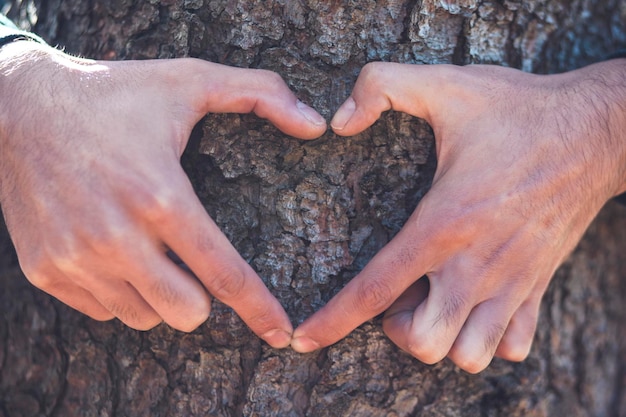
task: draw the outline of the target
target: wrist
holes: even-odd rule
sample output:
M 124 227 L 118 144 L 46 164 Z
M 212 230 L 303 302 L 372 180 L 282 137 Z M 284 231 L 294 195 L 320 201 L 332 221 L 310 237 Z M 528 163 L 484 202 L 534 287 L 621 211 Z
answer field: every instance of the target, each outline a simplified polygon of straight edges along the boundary
M 609 151 L 613 151 L 616 158 L 616 190 L 613 196 L 617 196 L 626 192 L 626 57 L 620 56 L 601 64 L 606 71 L 606 75 L 599 80 L 599 84 L 604 88 L 608 112 L 607 123 Z
M 85 67 L 93 61 L 74 58 L 46 44 L 32 41 L 26 40 L 12 42 L 0 47 L 0 141 L 5 142 L 12 123 L 16 121 L 25 122 L 24 116 L 29 114 L 36 115 L 41 105 L 52 105 L 58 93 L 62 92 L 66 80 L 64 75 L 78 68 Z
M 615 59 L 611 62 L 615 67 L 621 79 L 620 87 L 621 95 L 621 99 L 618 111 L 621 116 L 622 124 L 618 128 L 617 132 L 615 133 L 620 135 L 622 153 L 621 154 L 621 169 L 622 173 L 621 182 L 621 186 L 619 187 L 617 195 L 621 195 L 623 199 L 626 192 L 626 116 L 626 56 L 622 55 L 620 59 Z
M 0 98 L 0 140 L 5 140 L 10 121 L 22 113 L 25 109 L 20 107 L 21 102 L 20 98 L 23 94 L 27 94 L 29 90 L 33 88 L 31 83 L 28 82 L 29 79 L 36 79 L 40 77 L 36 69 L 39 63 L 46 59 L 46 55 L 52 53 L 53 48 L 41 43 L 26 40 L 18 40 L 6 44 L 0 47 Z
M 572 122 L 570 128 L 574 128 L 584 135 L 586 143 L 584 156 L 600 178 L 604 186 L 601 190 L 606 190 L 608 199 L 626 192 L 626 59 L 614 59 L 585 67 L 564 75 L 568 79 L 563 90 L 565 99 L 563 112 L 569 112 L 571 117 L 563 117 L 564 120 Z M 572 120 L 579 117 L 578 121 Z

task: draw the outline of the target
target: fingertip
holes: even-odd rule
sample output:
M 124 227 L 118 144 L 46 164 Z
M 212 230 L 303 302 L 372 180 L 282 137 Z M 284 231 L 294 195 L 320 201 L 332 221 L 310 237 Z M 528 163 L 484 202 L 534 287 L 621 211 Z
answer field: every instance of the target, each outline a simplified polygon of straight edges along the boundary
M 263 334 L 263 335 L 260 337 L 272 347 L 276 349 L 281 349 L 285 348 L 289 346 L 291 342 L 291 333 L 286 331 L 282 329 L 273 329 Z
M 333 117 L 330 123 L 331 128 L 335 133 L 339 135 L 343 135 L 347 125 L 352 118 L 356 110 L 356 102 L 352 96 L 351 96 L 341 105 Z
M 291 341 L 291 346 L 293 350 L 299 353 L 309 353 L 319 349 L 320 347 L 319 343 L 310 338 L 306 336 L 300 336 L 294 337 Z
M 314 126 L 319 128 L 322 127 L 326 128 L 326 120 L 314 109 L 303 102 L 297 99 L 296 106 L 297 108 L 307 121 L 314 125 Z
M 306 140 L 310 140 L 315 139 L 321 136 L 326 132 L 327 128 L 326 120 L 315 110 L 301 101 L 294 98 L 290 91 L 288 93 L 289 97 L 279 96 L 264 100 L 260 100 L 254 110 L 258 116 L 266 119 L 284 133 L 299 139 Z
M 299 114 L 303 117 L 299 119 L 302 121 L 293 126 L 276 124 L 283 132 L 302 140 L 310 140 L 318 138 L 326 132 L 327 128 L 326 119 L 310 106 L 299 100 L 297 100 L 295 106 Z
M 187 333 L 193 332 L 195 330 L 207 320 L 210 314 L 210 308 L 203 310 L 196 314 L 190 315 L 177 323 L 168 322 L 168 325 L 180 331 Z

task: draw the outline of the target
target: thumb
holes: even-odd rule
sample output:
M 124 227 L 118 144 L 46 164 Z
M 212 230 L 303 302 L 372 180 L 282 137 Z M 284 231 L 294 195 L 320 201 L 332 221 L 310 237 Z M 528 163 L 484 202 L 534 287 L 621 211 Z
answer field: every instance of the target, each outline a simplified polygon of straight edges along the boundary
M 177 59 L 169 62 L 177 67 L 167 69 L 179 79 L 177 83 L 194 110 L 196 122 L 207 113 L 248 113 L 253 112 L 260 117 L 268 120 L 286 134 L 302 139 L 313 139 L 322 135 L 326 130 L 326 121 L 320 114 L 297 98 L 278 74 L 268 70 L 248 69 L 227 66 L 197 59 Z
M 446 80 L 453 79 L 452 72 L 457 67 L 446 65 L 420 65 L 374 62 L 364 66 L 358 78 L 351 95 L 340 107 L 335 114 L 330 124 L 334 132 L 339 135 L 346 136 L 358 134 L 366 129 L 379 119 L 382 112 L 389 110 L 401 111 L 426 120 L 432 125 L 431 114 L 435 114 L 435 108 L 442 104 L 443 90 L 448 85 Z

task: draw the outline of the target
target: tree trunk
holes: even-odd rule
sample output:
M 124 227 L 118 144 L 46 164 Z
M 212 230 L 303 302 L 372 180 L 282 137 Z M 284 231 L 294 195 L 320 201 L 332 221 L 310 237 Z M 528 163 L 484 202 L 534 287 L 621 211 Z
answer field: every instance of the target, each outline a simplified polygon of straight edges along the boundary
M 0 322 L 0 417 L 67 416 L 536 416 L 626 416 L 626 213 L 626 209 L 611 202 L 590 228 L 583 241 L 557 273 L 544 300 L 536 338 L 530 357 L 520 365 L 497 360 L 480 375 L 468 375 L 447 362 L 428 367 L 398 350 L 383 334 L 377 318 L 363 325 L 344 340 L 315 354 L 301 355 L 289 350 L 275 350 L 260 342 L 228 307 L 214 301 L 210 320 L 190 335 L 162 326 L 146 333 L 132 330 L 117 322 L 100 323 L 90 320 L 30 286 L 18 270 L 5 233 L 0 242 L 2 318 Z M 330 0 L 147 0 L 15 0 L 8 16 L 72 53 L 100 59 L 141 59 L 191 56 L 235 66 L 271 69 L 281 74 L 299 97 L 329 118 L 351 89 L 363 64 L 378 60 L 411 63 L 495 63 L 535 72 L 558 72 L 591 63 L 626 44 L 626 3 L 621 0 L 416 0 Z M 295 325 L 323 305 L 399 230 L 429 186 L 436 165 L 433 136 L 425 122 L 391 111 L 365 133 L 346 139 L 329 134 L 309 143 L 288 138 L 264 121 L 249 115 L 208 115 L 197 127 L 182 162 L 208 211 L 283 304 Z

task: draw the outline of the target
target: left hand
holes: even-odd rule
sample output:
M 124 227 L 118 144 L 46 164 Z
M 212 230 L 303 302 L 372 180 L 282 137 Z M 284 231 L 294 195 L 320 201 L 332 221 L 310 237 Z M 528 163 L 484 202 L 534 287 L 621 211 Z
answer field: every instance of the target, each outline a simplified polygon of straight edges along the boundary
M 467 372 L 480 372 L 497 356 L 517 362 L 528 356 L 536 326 L 540 301 L 556 269 L 571 252 L 606 200 L 626 189 L 626 115 L 625 60 L 615 60 L 560 75 L 540 76 L 495 66 L 425 66 L 379 63 L 365 66 L 350 97 L 337 112 L 331 124 L 337 134 L 345 136 L 357 134 L 375 122 L 383 111 L 392 109 L 426 119 L 433 128 L 436 139 L 438 163 L 432 187 L 397 236 L 332 300 L 295 330 L 291 347 L 305 353 L 337 342 L 362 323 L 386 310 L 383 326 L 385 333 L 401 348 L 429 365 L 448 357 Z
M 254 112 L 285 132 L 307 140 L 319 136 L 327 129 L 324 118 L 298 100 L 278 74 L 269 71 L 235 68 L 195 59 L 105 62 L 76 59 L 50 47 L 29 41 L 17 41 L 0 48 L 0 203 L 23 270 L 30 282 L 72 307 L 100 321 L 116 317 L 133 329 L 148 330 L 163 321 L 180 331 L 191 331 L 207 319 L 211 310 L 210 294 L 230 306 L 255 333 L 273 347 L 288 347 L 293 327 L 284 309 L 245 260 L 238 253 L 211 218 L 199 200 L 179 161 L 194 125 L 208 112 Z M 170 250 L 183 260 L 195 276 L 178 267 L 167 255 Z

